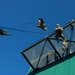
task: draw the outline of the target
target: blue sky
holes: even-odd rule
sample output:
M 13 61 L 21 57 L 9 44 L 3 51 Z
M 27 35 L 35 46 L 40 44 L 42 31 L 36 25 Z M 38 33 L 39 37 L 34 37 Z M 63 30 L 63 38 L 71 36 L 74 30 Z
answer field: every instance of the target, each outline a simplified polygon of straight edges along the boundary
M 2 26 L 10 28 L 15 28 L 23 30 L 35 32 L 40 32 L 38 33 L 40 34 L 35 33 L 31 33 L 23 32 L 12 30 L 4 29 L 8 31 L 6 32 L 11 34 L 13 35 L 8 37 L 6 36 L 0 36 L 0 75 L 26 75 L 27 72 L 30 66 L 29 65 L 25 59 L 23 57 L 20 52 L 25 48 L 30 45 L 42 38 L 45 37 L 45 36 L 53 31 L 54 31 L 55 27 L 57 23 L 60 23 L 61 25 L 62 26 L 68 22 L 69 20 L 74 19 L 75 19 L 75 0 L 0 0 L 0 26 Z M 42 29 L 36 27 L 35 25 L 40 17 L 43 18 L 49 29 L 47 31 L 43 31 Z M 44 33 L 42 34 L 39 33 Z

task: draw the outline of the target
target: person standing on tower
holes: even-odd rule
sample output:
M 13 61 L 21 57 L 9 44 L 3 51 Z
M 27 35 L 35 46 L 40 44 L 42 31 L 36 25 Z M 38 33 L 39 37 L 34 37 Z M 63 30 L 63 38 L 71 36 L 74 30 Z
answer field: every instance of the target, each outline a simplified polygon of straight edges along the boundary
M 74 28 L 74 22 L 73 24 L 74 20 L 73 19 L 68 21 L 70 22 L 68 23 L 72 23 L 69 25 L 71 26 L 71 30 L 75 29 Z
M 63 30 L 62 26 L 61 28 L 60 25 L 61 24 L 57 24 L 55 29 L 55 33 L 56 33 L 55 37 L 58 42 L 59 44 L 59 42 L 58 38 L 61 37 L 63 38 L 63 41 L 66 41 L 66 37 L 62 34 Z
M 62 26 L 61 28 L 59 23 L 58 25 L 57 23 L 55 30 L 55 35 L 56 33 L 55 37 L 58 43 L 59 43 L 58 37 L 59 39 L 59 37 L 63 38 L 63 44 L 66 48 L 67 46 L 66 41 L 66 37 L 62 34 L 63 30 Z

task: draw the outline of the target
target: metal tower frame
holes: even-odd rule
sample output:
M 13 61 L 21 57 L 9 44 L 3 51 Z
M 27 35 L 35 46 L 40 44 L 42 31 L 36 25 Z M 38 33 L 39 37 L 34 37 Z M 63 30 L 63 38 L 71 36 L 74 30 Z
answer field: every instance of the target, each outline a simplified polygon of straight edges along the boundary
M 52 55 L 51 53 L 53 52 L 53 56 L 55 52 L 58 58 L 58 60 L 62 59 L 63 58 L 63 56 L 61 56 L 61 54 L 59 52 L 56 48 L 54 44 L 53 41 L 56 41 L 56 39 L 53 37 L 52 36 L 55 35 L 55 32 L 54 32 L 46 36 L 46 37 L 41 39 L 42 39 L 35 43 L 34 44 L 26 48 L 23 51 L 21 51 L 21 53 L 33 69 L 33 70 L 37 70 L 39 68 L 45 67 L 46 65 L 43 65 L 42 67 L 41 66 L 39 67 L 40 61 L 42 61 L 41 65 L 45 63 L 42 62 L 45 61 L 45 58 L 47 56 L 48 52 L 45 55 L 46 49 L 45 48 L 52 49 L 52 50 L 50 50 L 50 54 L 51 54 L 51 56 L 48 57 L 51 57 Z M 66 29 L 67 27 L 70 27 L 70 26 L 72 23 L 75 23 L 75 20 L 73 22 L 70 23 L 68 23 L 63 27 L 63 29 Z M 32 56 L 31 57 L 29 56 L 30 54 L 29 53 L 32 53 L 34 59 L 36 56 L 37 55 L 37 58 L 34 60 L 34 62 L 32 61 L 33 59 L 31 58 Z M 67 39 L 67 42 L 69 42 L 75 44 L 75 39 L 74 40 L 72 40 L 72 37 L 71 40 Z M 51 59 L 51 61 L 49 64 L 53 63 L 53 62 L 56 62 L 56 60 L 53 59 Z M 59 42 L 62 42 L 63 41 L 62 39 L 59 39 Z M 46 44 L 48 44 L 50 47 L 47 47 L 47 45 Z M 37 54 L 36 52 L 39 51 L 39 54 Z M 39 50 L 38 49 L 34 49 L 40 47 Z M 34 55 L 34 51 L 36 54 Z M 65 58 L 67 55 L 64 56 Z M 42 47 L 40 47 L 42 45 Z M 32 52 L 33 49 L 33 52 Z M 74 53 L 75 51 L 73 52 Z M 41 44 L 39 45 L 39 44 Z M 50 47 L 52 47 L 50 48 Z M 74 28 L 75 28 L 75 27 Z M 75 37 L 74 38 L 75 38 Z M 75 50 L 75 49 L 74 50 Z M 43 53 L 44 53 L 44 54 Z M 56 57 L 56 56 L 55 56 Z M 47 58 L 48 59 L 48 58 Z M 31 59 L 32 59 L 32 60 Z

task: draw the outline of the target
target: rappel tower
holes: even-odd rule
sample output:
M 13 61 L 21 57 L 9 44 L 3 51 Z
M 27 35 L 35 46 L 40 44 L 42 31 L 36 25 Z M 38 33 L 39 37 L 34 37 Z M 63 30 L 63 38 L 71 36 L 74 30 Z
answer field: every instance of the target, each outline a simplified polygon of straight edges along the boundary
M 32 45 L 27 48 L 26 48 L 22 51 L 21 52 L 24 57 L 30 65 L 31 67 L 28 73 L 26 74 L 29 75 L 75 75 L 75 70 L 74 72 L 75 68 L 75 20 L 71 21 L 70 21 L 65 25 L 63 27 L 63 34 L 64 34 L 66 38 L 67 48 L 64 48 L 62 43 L 63 41 L 63 39 L 59 37 L 58 40 L 59 41 L 58 43 L 56 37 L 55 39 L 56 34 L 55 31 L 48 35 Z

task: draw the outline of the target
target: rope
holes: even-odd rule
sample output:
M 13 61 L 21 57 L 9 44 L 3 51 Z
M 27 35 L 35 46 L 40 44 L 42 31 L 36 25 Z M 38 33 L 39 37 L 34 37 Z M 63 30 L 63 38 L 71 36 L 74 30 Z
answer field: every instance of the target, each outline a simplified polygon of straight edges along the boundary
M 36 23 L 30 22 L 30 23 L 26 23 L 20 24 L 15 26 L 14 28 L 18 27 L 22 25 L 34 24 Z
M 1 28 L 5 28 L 6 29 L 18 31 L 23 32 L 33 33 L 38 34 L 44 34 L 48 35 L 48 33 L 37 32 L 31 31 L 23 30 L 12 28 L 0 26 Z

